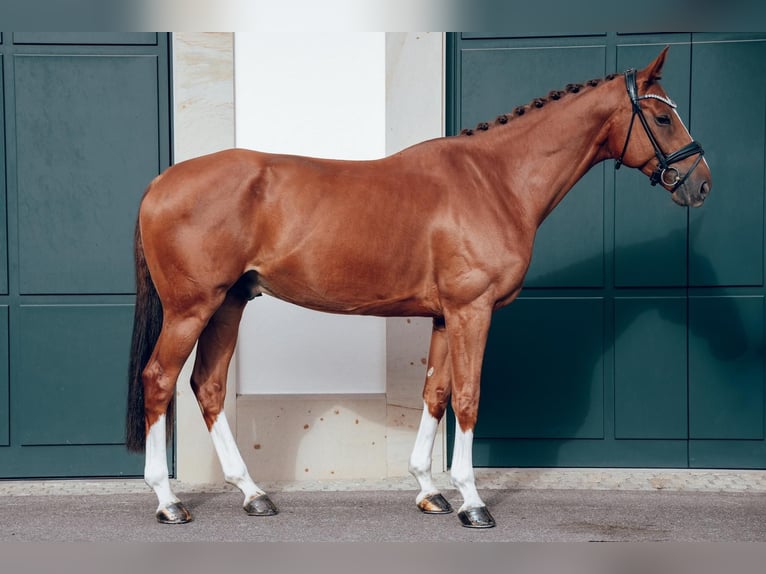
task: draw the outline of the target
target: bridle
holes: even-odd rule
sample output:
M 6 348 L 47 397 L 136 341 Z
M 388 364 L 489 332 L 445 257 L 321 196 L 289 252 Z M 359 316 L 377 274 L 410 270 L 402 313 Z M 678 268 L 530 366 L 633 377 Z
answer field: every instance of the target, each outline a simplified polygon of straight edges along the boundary
M 646 99 L 655 99 L 674 109 L 678 106 L 670 100 L 657 94 L 646 94 L 641 96 L 637 96 L 636 70 L 630 69 L 625 72 L 625 79 L 628 93 L 632 106 L 632 115 L 623 149 L 620 157 L 616 160 L 615 169 L 619 169 L 623 163 L 623 159 L 627 149 L 636 116 L 640 119 L 648 138 L 653 146 L 658 165 L 650 177 L 651 185 L 661 183 L 668 188 L 671 193 L 682 185 L 699 164 L 704 154 L 702 146 L 694 140 L 675 152 L 667 155 L 661 149 L 650 127 L 639 102 Z M 683 175 L 672 164 L 679 162 L 694 155 L 698 155 L 690 170 Z

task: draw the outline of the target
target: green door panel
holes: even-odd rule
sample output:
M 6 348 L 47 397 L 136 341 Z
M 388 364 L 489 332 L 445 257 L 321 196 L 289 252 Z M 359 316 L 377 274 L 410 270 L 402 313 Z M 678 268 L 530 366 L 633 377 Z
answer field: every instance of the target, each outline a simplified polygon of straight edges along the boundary
M 134 32 L 124 32 L 118 33 L 110 32 L 13 32 L 13 44 L 68 44 L 91 45 L 156 45 L 158 41 L 158 33 Z
M 552 38 L 563 38 L 568 41 L 577 36 L 588 37 L 592 37 L 596 38 L 600 36 L 606 36 L 606 33 L 600 32 L 576 34 L 528 32 L 516 32 L 512 33 L 502 32 L 462 32 L 460 34 L 463 39 L 493 39 L 506 38 L 510 39 L 529 38 L 551 39 Z
M 603 301 L 595 298 L 577 299 L 519 298 L 512 305 L 495 313 L 484 361 L 481 401 L 476 436 L 491 438 L 604 438 L 604 368 L 602 359 L 604 343 L 604 324 Z
M 687 211 L 672 204 L 669 193 L 659 186 L 651 187 L 646 176 L 638 170 L 623 167 L 616 172 L 614 193 L 615 275 L 615 285 L 619 287 L 649 287 L 682 286 L 686 285 Z M 684 121 L 688 123 L 689 104 L 690 44 L 672 44 L 663 72 L 662 84 L 668 94 L 678 105 L 678 111 Z M 617 69 L 642 68 L 657 56 L 663 44 L 617 46 Z M 637 121 L 631 139 L 646 138 L 640 125 Z
M 565 440 L 517 439 L 490 439 L 476 436 L 473 447 L 473 464 L 478 467 L 584 467 L 588 468 L 607 467 L 644 467 L 667 468 L 687 467 L 688 454 L 687 440 L 602 440 L 574 439 Z M 454 438 L 454 427 L 448 427 L 447 439 L 450 447 Z
M 0 447 L 9 446 L 10 428 L 10 405 L 9 372 L 9 342 L 8 305 L 0 305 Z
M 619 439 L 687 439 L 687 428 L 686 298 L 645 298 L 629 299 L 617 298 L 615 302 L 615 357 L 614 361 L 615 383 L 615 436 Z
M 766 449 L 763 441 L 749 440 L 689 440 L 689 468 L 757 469 L 763 469 L 766 465 Z
M 17 144 L 17 177 L 20 277 L 21 294 L 78 293 L 133 293 L 132 242 L 138 202 L 147 184 L 159 171 L 158 61 L 156 56 L 55 56 L 17 55 L 14 60 Z
M 133 305 L 25 305 L 20 308 L 18 377 L 26 383 L 19 389 L 21 396 L 19 416 L 15 419 L 21 445 L 123 444 L 126 409 L 126 382 L 133 312 Z M 44 349 L 45 359 L 40 359 Z
M 6 208 L 6 199 L 7 195 L 6 188 L 5 161 L 0 161 L 0 295 L 4 295 L 8 293 L 8 242 Z M 5 158 L 5 126 L 4 117 L 0 115 L 0 157 Z M 0 86 L 4 85 L 3 77 L 4 59 L 0 54 Z M 4 110 L 4 97 L 3 90 L 0 90 L 0 110 Z
M 34 446 L 14 448 L 0 448 L 0 466 L 3 478 L 42 478 L 111 477 L 138 477 L 143 475 L 144 461 L 144 454 L 128 453 L 123 445 L 69 445 L 63 446 L 56 445 L 52 446 Z
M 564 46 L 553 49 L 537 48 L 511 49 L 484 49 L 468 50 L 462 53 L 461 127 L 472 127 L 482 121 L 492 121 L 495 116 L 512 110 L 555 89 L 562 89 L 568 83 L 602 77 L 606 74 L 604 46 Z M 534 287 L 564 286 L 602 286 L 604 270 L 604 168 L 599 167 L 588 172 L 543 224 L 536 238 L 533 259 L 525 284 Z
M 690 211 L 691 251 L 698 256 L 691 259 L 689 268 L 690 282 L 692 286 L 762 286 L 763 280 L 764 243 L 764 157 L 766 121 L 766 41 L 750 41 L 746 42 L 720 42 L 695 44 L 692 65 L 693 81 L 692 86 L 695 96 L 692 121 L 692 133 L 705 147 L 705 156 L 713 175 L 713 190 L 703 209 Z
M 689 301 L 689 399 L 690 437 L 696 439 L 764 439 L 764 296 L 714 296 L 710 297 L 691 297 Z

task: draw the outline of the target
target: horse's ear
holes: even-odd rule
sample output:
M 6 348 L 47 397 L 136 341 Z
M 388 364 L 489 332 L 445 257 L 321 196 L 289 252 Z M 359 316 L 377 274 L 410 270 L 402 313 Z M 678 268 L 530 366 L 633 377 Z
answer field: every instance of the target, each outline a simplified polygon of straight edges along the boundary
M 669 48 L 669 45 L 664 48 L 653 62 L 648 65 L 643 71 L 643 78 L 646 86 L 648 86 L 661 79 L 661 74 Z

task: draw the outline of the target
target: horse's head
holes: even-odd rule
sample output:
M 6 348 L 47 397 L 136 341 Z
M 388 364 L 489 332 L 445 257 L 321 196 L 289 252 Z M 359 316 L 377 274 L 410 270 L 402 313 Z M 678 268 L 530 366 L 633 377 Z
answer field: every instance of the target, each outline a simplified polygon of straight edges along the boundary
M 668 48 L 667 46 L 652 63 L 641 71 L 628 70 L 625 74 L 625 88 L 627 93 L 610 135 L 610 143 L 613 150 L 621 150 L 616 167 L 622 164 L 637 168 L 650 177 L 653 186 L 658 183 L 671 193 L 673 201 L 680 205 L 698 207 L 704 202 L 712 187 L 710 170 L 703 156 L 703 148 L 692 139 L 676 110 L 676 106 L 669 98 L 659 83 Z

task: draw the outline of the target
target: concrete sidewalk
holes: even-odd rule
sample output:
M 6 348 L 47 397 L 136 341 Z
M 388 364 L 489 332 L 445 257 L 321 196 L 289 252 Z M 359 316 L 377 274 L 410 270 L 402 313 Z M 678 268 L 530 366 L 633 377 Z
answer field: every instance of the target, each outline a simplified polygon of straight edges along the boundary
M 472 530 L 461 527 L 456 515 L 422 515 L 414 505 L 415 491 L 412 479 L 372 481 L 343 481 L 265 485 L 281 512 L 275 517 L 248 517 L 241 508 L 242 494 L 228 486 L 189 487 L 176 482 L 176 492 L 195 516 L 191 524 L 176 526 L 160 525 L 154 520 L 155 496 L 141 481 L 49 481 L 0 483 L 0 541 L 37 541 L 58 542 L 81 541 L 124 542 L 227 541 L 273 542 L 417 542 L 421 541 L 552 542 L 595 541 L 649 542 L 653 541 L 766 542 L 766 474 L 761 472 L 691 471 L 477 471 L 480 492 L 499 525 L 491 530 Z M 446 485 L 448 478 L 445 473 L 436 477 L 454 508 L 460 505 L 459 493 Z

